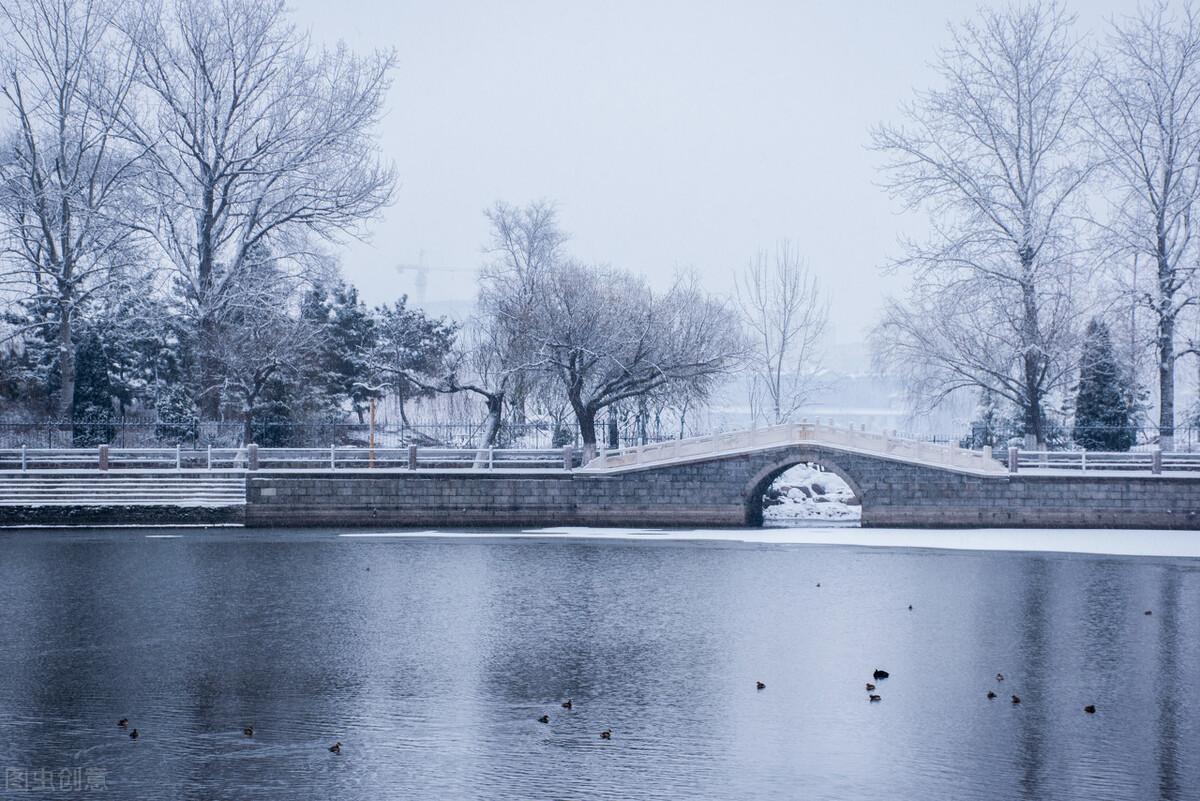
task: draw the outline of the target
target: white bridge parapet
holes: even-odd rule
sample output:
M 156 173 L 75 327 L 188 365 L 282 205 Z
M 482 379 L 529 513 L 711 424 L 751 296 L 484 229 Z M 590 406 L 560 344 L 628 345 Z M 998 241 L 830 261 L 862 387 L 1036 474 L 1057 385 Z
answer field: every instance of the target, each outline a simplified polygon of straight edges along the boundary
M 930 466 L 992 475 L 1007 473 L 1007 468 L 993 458 L 989 449 L 977 451 L 893 436 L 889 434 L 808 422 L 800 422 L 661 442 L 607 451 L 603 450 L 582 469 L 589 472 L 602 472 L 697 461 L 724 455 L 806 444 Z

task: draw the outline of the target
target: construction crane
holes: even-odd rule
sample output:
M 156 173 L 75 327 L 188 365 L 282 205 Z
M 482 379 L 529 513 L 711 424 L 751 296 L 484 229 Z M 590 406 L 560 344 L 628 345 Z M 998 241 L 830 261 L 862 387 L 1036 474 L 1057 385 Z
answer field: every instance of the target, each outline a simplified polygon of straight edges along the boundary
M 419 304 L 423 304 L 426 299 L 429 273 L 475 273 L 474 269 L 457 268 L 431 267 L 425 263 L 425 252 L 422 248 L 418 254 L 418 261 L 414 264 L 397 264 L 395 270 L 402 275 L 409 272 L 415 273 L 414 292 L 414 299 Z

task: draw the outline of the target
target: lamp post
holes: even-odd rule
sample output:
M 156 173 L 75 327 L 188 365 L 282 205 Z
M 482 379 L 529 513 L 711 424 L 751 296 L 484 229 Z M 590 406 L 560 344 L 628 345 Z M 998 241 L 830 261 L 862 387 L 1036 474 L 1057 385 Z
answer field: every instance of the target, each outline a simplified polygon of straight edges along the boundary
M 368 465 L 371 469 L 374 465 L 375 433 L 375 422 L 376 400 L 377 395 L 386 389 L 391 387 L 391 383 L 382 383 L 377 385 L 373 385 L 362 382 L 354 382 L 352 386 L 364 388 L 370 394 L 369 399 L 369 436 Z

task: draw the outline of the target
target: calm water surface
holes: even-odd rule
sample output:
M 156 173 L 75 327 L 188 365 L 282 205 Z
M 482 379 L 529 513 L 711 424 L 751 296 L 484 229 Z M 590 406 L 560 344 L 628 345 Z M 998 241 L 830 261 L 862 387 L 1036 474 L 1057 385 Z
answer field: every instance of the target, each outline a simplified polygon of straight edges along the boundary
M 849 547 L 558 540 L 347 538 L 332 532 L 156 531 L 140 529 L 81 532 L 0 531 L 0 763 L 9 786 L 0 798 L 227 799 L 1200 799 L 1200 560 Z M 876 666 L 890 671 L 873 705 L 863 689 Z M 44 770 L 56 772 L 52 789 L 21 789 Z M 125 716 L 143 735 L 135 743 L 115 726 Z M 63 783 L 90 781 L 104 789 L 63 789 Z

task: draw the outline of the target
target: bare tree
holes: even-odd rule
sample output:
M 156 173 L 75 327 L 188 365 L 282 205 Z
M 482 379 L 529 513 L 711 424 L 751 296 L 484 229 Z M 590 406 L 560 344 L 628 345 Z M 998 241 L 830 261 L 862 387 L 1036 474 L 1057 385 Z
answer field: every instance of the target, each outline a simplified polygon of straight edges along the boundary
M 705 394 L 720 377 L 733 373 L 745 351 L 745 343 L 736 313 L 723 302 L 703 293 L 689 276 L 679 279 L 666 293 L 656 294 L 640 279 L 622 270 L 565 262 L 549 270 L 539 285 L 541 299 L 531 332 L 552 375 L 556 376 L 575 414 L 586 453 L 594 453 L 596 445 L 596 417 L 600 411 L 627 399 L 646 396 L 668 385 L 685 386 L 694 393 Z
M 482 269 L 470 361 L 475 367 L 475 374 L 489 390 L 483 398 L 493 405 L 496 415 L 502 415 L 504 405 L 508 404 L 517 420 L 524 421 L 526 402 L 540 377 L 538 372 L 544 362 L 533 334 L 534 321 L 541 305 L 541 288 L 546 276 L 564 259 L 564 246 L 569 236 L 559 228 L 557 210 L 552 202 L 541 200 L 518 207 L 500 201 L 484 213 L 491 226 L 490 240 L 483 250 L 490 258 Z M 493 420 L 498 427 L 501 418 Z
M 920 93 L 904 110 L 907 126 L 880 126 L 873 131 L 874 148 L 886 154 L 885 185 L 897 197 L 928 212 L 935 232 L 927 243 L 906 243 L 907 254 L 893 266 L 913 271 L 912 301 L 892 304 L 876 334 L 887 350 L 883 358 L 914 377 L 913 386 L 930 403 L 961 386 L 983 386 L 1009 398 L 1023 410 L 1026 437 L 1042 443 L 1045 397 L 1056 388 L 1075 329 L 1071 272 L 1078 254 L 1071 216 L 1081 200 L 1081 189 L 1093 169 L 1084 147 L 1082 119 L 1088 74 L 1080 68 L 1070 28 L 1073 21 L 1056 2 L 1037 2 L 1000 11 L 983 11 L 981 21 L 951 28 L 952 44 L 941 53 L 936 66 L 945 86 Z M 979 351 L 981 347 L 1001 348 L 998 352 Z
M 1172 448 L 1175 424 L 1175 379 L 1177 326 L 1182 312 L 1197 301 L 1190 279 L 1196 268 L 1196 244 L 1192 221 L 1200 196 L 1200 23 L 1192 7 L 1185 3 L 1179 16 L 1171 13 L 1164 1 L 1143 7 L 1139 14 L 1114 25 L 1093 112 L 1094 131 L 1105 158 L 1105 168 L 1116 190 L 1118 203 L 1106 230 L 1120 256 L 1145 254 L 1152 267 L 1137 281 L 1130 280 L 1132 302 L 1149 310 L 1154 322 L 1159 398 L 1159 441 L 1163 448 Z
M 494 256 L 483 271 L 471 359 L 459 363 L 473 366 L 473 380 L 450 376 L 445 383 L 482 396 L 489 408 L 489 433 L 499 424 L 504 403 L 521 415 L 527 396 L 538 390 L 565 398 L 578 422 L 585 449 L 594 453 L 597 441 L 595 426 L 598 412 L 614 404 L 674 388 L 686 388 L 696 398 L 703 395 L 717 377 L 732 371 L 744 345 L 735 315 L 726 305 L 702 293 L 691 279 L 680 279 L 667 293 L 655 294 L 640 280 L 623 271 L 569 262 L 563 251 L 567 236 L 560 230 L 554 205 L 537 201 L 522 208 L 499 203 L 487 212 L 493 235 L 486 251 Z
M 808 399 L 821 366 L 821 346 L 828 318 L 828 304 L 821 295 L 816 277 L 808 270 L 795 247 L 788 241 L 777 244 L 773 257 L 761 251 L 739 277 L 736 287 L 737 303 L 752 343 L 751 362 L 752 394 L 762 393 L 765 397 L 769 421 L 776 424 L 787 421 Z
M 0 0 L 0 27 L 4 41 L 0 96 L 10 128 L 0 159 L 0 290 L 27 307 L 28 315 L 8 336 L 35 333 L 56 344 L 57 410 L 63 419 L 71 416 L 75 392 L 75 324 L 80 309 L 120 277 L 136 257 L 132 227 L 124 223 L 138 214 L 134 185 L 139 153 L 120 141 L 118 119 L 128 102 L 133 66 L 131 54 L 114 35 L 115 4 L 101 0 Z
M 145 101 L 141 114 L 130 123 L 138 141 L 150 151 L 155 169 L 148 187 L 161 210 L 152 231 L 175 272 L 196 326 L 201 355 L 218 350 L 222 315 L 235 298 L 231 288 L 248 266 L 248 253 L 267 246 L 278 263 L 295 274 L 306 266 L 312 236 L 328 239 L 355 232 L 389 200 L 394 183 L 393 169 L 381 163 L 372 131 L 381 114 L 395 57 L 390 51 L 358 58 L 343 47 L 319 52 L 289 21 L 283 0 L 175 0 L 164 6 L 148 0 L 129 27 L 137 47 Z M 219 366 L 205 354 L 200 365 L 202 386 L 217 385 Z M 219 413 L 220 396 L 208 393 L 200 411 L 210 419 Z

